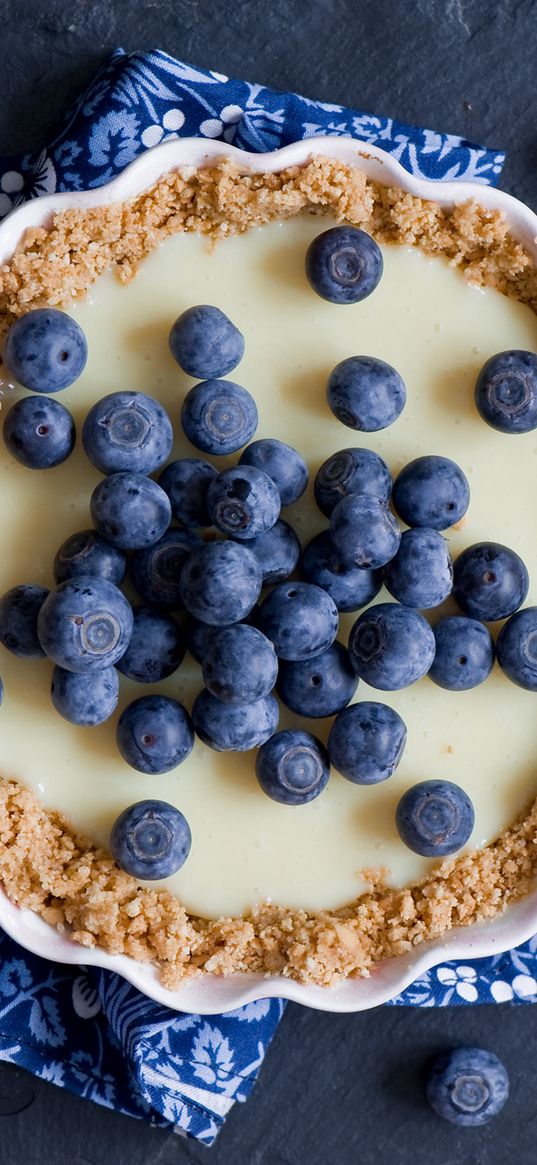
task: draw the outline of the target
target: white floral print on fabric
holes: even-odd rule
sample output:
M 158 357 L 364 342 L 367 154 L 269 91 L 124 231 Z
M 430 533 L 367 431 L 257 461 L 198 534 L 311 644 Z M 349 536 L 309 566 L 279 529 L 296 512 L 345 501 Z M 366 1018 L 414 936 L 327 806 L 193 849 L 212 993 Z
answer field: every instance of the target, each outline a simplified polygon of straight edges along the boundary
M 0 931 L 0 1060 L 13 1062 L 54 1083 L 118 1111 L 158 1124 L 174 1123 L 176 1130 L 210 1145 L 234 1102 L 247 1100 L 284 1007 L 282 1000 L 262 999 L 221 1016 L 180 1015 L 150 1001 L 115 974 L 98 969 L 53 965 L 23 950 Z M 161 51 L 127 54 L 117 49 L 67 114 L 57 135 L 40 153 L 0 159 L 0 218 L 25 201 L 48 193 L 97 187 L 112 178 L 144 150 L 178 135 L 217 138 L 251 151 L 267 151 L 317 134 L 352 137 L 384 147 L 412 172 L 437 180 L 469 180 L 490 184 L 497 182 L 505 155 L 448 135 L 288 93 L 281 93 L 178 61 Z M 517 950 L 493 959 L 444 965 L 422 976 L 394 1001 L 394 1005 L 437 1006 L 483 1002 L 529 1003 L 537 997 L 537 937 Z

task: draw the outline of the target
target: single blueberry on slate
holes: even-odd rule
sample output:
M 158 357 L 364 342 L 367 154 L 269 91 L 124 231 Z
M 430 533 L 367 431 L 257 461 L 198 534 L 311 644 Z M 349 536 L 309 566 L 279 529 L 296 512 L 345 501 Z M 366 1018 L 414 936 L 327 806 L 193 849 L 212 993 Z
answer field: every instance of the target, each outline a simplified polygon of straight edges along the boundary
M 177 767 L 189 756 L 194 744 L 194 735 L 191 720 L 184 707 L 177 700 L 161 695 L 147 695 L 132 701 L 124 710 L 119 719 L 116 731 L 116 740 L 119 751 L 125 762 L 138 771 L 148 774 L 165 773 Z
M 395 603 L 381 603 L 362 612 L 352 627 L 349 638 L 349 652 L 352 664 L 358 676 L 371 686 L 384 691 L 401 689 L 422 678 L 428 671 L 433 661 L 435 652 L 435 641 L 433 631 L 420 613 Z
M 279 491 L 273 480 L 261 470 L 249 465 L 231 467 L 218 474 L 209 484 L 207 495 L 207 508 L 213 524 L 221 531 L 237 540 L 246 541 L 272 528 L 279 517 L 281 505 Z
M 189 613 L 210 626 L 226 626 L 244 619 L 258 600 L 262 583 L 262 572 L 260 564 L 254 553 L 244 545 L 229 541 L 208 543 L 193 551 L 182 570 L 180 582 L 184 605 Z
M 155 880 L 169 877 L 180 869 L 188 857 L 191 847 L 191 832 L 187 820 L 178 809 L 164 801 L 147 799 L 129 806 L 115 820 L 110 836 L 109 846 L 114 859 L 125 872 L 136 878 L 147 880 Z
M 509 617 L 521 606 L 527 595 L 529 587 L 529 576 L 525 564 L 516 552 L 501 544 L 490 542 L 472 544 L 458 556 L 454 564 L 454 597 L 462 611 L 469 616 L 484 621 L 495 621 Z
M 320 467 L 314 480 L 314 494 L 318 507 L 325 516 L 330 517 L 335 506 L 342 498 L 354 493 L 371 494 L 387 503 L 390 497 L 392 486 L 392 478 L 388 467 L 384 460 L 372 450 L 360 448 L 348 448 L 332 454 Z
M 175 360 L 187 374 L 199 380 L 225 376 L 235 368 L 243 357 L 245 345 L 242 333 L 218 307 L 207 305 L 196 305 L 186 310 L 174 321 L 169 336 L 169 346 Z
M 159 484 L 169 497 L 173 517 L 187 528 L 202 528 L 210 525 L 211 521 L 207 509 L 207 491 L 209 483 L 217 474 L 217 470 L 209 463 L 199 458 L 183 458 L 174 461 L 164 468 L 158 479 Z
M 181 423 L 186 436 L 193 445 L 206 453 L 221 455 L 234 453 L 244 446 L 252 437 L 257 427 L 258 421 L 257 407 L 253 398 L 247 390 L 229 380 L 211 379 L 194 386 L 185 396 L 181 411 Z
M 25 397 L 16 402 L 7 412 L 3 426 L 3 436 L 6 447 L 13 457 L 27 468 L 42 470 L 52 468 L 64 462 L 69 456 L 74 448 L 76 437 L 75 425 L 71 414 L 62 404 L 45 396 L 39 397 Z
M 99 471 L 106 474 L 127 471 L 143 474 L 150 474 L 160 468 L 168 458 L 173 444 L 173 430 L 167 413 L 158 401 L 141 392 L 118 391 L 102 397 L 88 412 L 82 429 L 82 443 L 88 458 Z
M 274 687 L 278 671 L 278 662 L 272 643 L 258 630 L 246 624 L 239 623 L 229 627 L 216 630 L 207 643 L 202 664 L 202 671 L 204 683 L 213 696 L 226 703 L 239 704 L 249 703 L 268 695 Z
M 261 747 L 256 757 L 255 766 L 256 775 L 261 788 L 271 799 L 286 805 L 303 805 L 317 797 L 325 788 L 329 778 L 330 769 L 327 751 L 323 744 L 312 734 L 299 730 L 286 730 L 275 733 Z
M 114 712 L 118 702 L 119 690 L 119 677 L 115 667 L 107 667 L 96 673 L 80 674 L 55 666 L 52 673 L 51 686 L 51 700 L 56 711 L 65 719 L 71 723 L 83 726 L 93 726 L 105 722 Z
M 403 521 L 411 527 L 427 527 L 438 530 L 445 530 L 457 523 L 465 514 L 468 508 L 470 497 L 469 483 L 461 468 L 449 458 L 433 455 L 427 455 L 415 459 L 408 463 L 395 478 L 392 496 L 394 507 Z
M 337 715 L 331 728 L 327 746 L 331 764 L 340 774 L 353 783 L 367 785 L 379 783 L 389 778 L 398 766 L 405 748 L 407 733 L 405 723 L 395 710 L 384 704 L 370 701 L 363 701 L 346 708 Z
M 184 658 L 186 646 L 184 633 L 171 614 L 147 608 L 135 608 L 133 612 L 133 628 L 130 640 L 125 652 L 117 665 L 118 670 L 129 678 L 141 683 L 157 683 L 175 672 Z
M 156 482 L 144 475 L 127 472 L 118 472 L 105 477 L 95 488 L 90 499 L 91 517 L 98 532 L 104 539 L 120 549 L 140 549 L 151 545 L 162 537 L 171 520 L 171 509 L 168 497 Z
M 496 646 L 498 661 L 503 671 L 513 683 L 530 691 L 537 691 L 537 607 L 533 606 L 519 611 L 512 615 L 501 629 Z
M 335 548 L 343 560 L 364 568 L 377 569 L 386 565 L 396 554 L 401 538 L 401 532 L 397 522 L 383 501 L 374 496 L 366 494 L 353 494 L 341 499 L 334 508 L 330 520 L 330 535 Z
M 333 544 L 329 531 L 323 531 L 312 539 L 304 549 L 301 562 L 301 572 L 304 580 L 320 587 L 328 593 L 335 603 L 340 612 L 354 611 L 370 603 L 380 590 L 383 580 L 382 571 L 359 567 L 350 562 L 343 561 Z
M 509 1093 L 509 1078 L 505 1066 L 495 1054 L 477 1047 L 457 1047 L 437 1055 L 429 1069 L 426 1087 L 427 1100 L 438 1116 L 460 1127 L 474 1127 L 483 1125 L 499 1113 L 507 1101 Z
M 93 576 L 82 576 L 64 581 L 56 591 L 49 594 L 40 608 L 37 623 L 38 637 L 45 654 L 61 667 L 76 672 L 94 672 L 117 663 L 125 651 L 132 633 L 133 617 L 130 605 L 119 589 L 107 580 Z
M 287 660 L 305 660 L 327 649 L 335 639 L 338 628 L 338 614 L 336 606 L 328 594 L 320 588 L 307 583 L 293 582 L 277 585 L 261 603 L 256 624 L 273 643 L 277 656 Z
M 462 691 L 470 689 L 482 683 L 491 672 L 494 662 L 495 652 L 493 640 L 486 626 L 475 619 L 463 616 L 450 616 L 439 621 L 433 629 L 436 644 L 435 657 L 428 673 L 431 680 L 443 688 L 453 691 Z
M 503 433 L 510 434 L 526 433 L 537 428 L 537 354 L 522 350 L 511 350 L 495 354 L 485 363 L 478 376 L 475 387 L 475 403 L 480 416 L 493 428 Z
M 466 792 L 458 785 L 444 780 L 427 780 L 414 785 L 403 794 L 396 809 L 396 826 L 402 841 L 410 849 L 421 856 L 442 857 L 454 854 L 466 844 L 473 830 L 475 817 L 472 803 Z
M 53 561 L 53 571 L 55 580 L 58 585 L 70 578 L 85 575 L 94 575 L 105 579 L 119 586 L 123 580 L 126 570 L 126 557 L 124 553 L 100 537 L 94 529 L 88 529 L 76 533 L 68 537 L 59 548 Z
M 362 230 L 351 226 L 338 226 L 327 230 L 316 237 L 309 246 L 306 255 L 305 266 L 307 279 L 315 292 L 324 299 L 336 304 L 349 304 L 359 302 L 371 294 L 377 286 L 383 273 L 383 258 L 379 247 L 372 237 Z
M 201 545 L 200 539 L 190 531 L 170 527 L 152 546 L 143 549 L 135 550 L 132 554 L 129 565 L 129 572 L 134 586 L 145 602 L 162 609 L 181 610 L 183 606 L 180 583 L 181 572 L 192 550 Z
M 192 710 L 192 717 L 196 733 L 205 744 L 217 751 L 248 751 L 264 743 L 276 731 L 279 715 L 278 703 L 272 694 L 251 702 L 240 704 L 227 704 L 218 699 L 204 687 L 195 699 Z
M 450 595 L 453 584 L 453 566 L 446 539 L 435 529 L 413 528 L 403 532 L 397 553 L 384 569 L 384 582 L 387 589 L 397 601 L 409 607 L 424 609 L 432 608 L 441 604 Z
M 191 615 L 189 615 L 186 622 L 185 632 L 187 649 L 196 662 L 202 663 L 211 637 L 218 632 L 219 628 L 214 626 L 210 626 Z
M 72 384 L 81 374 L 87 361 L 87 344 L 85 335 L 79 324 L 64 312 L 52 307 L 33 309 L 19 318 L 11 325 L 6 338 L 4 350 L 4 360 L 9 370 L 21 385 L 35 392 L 52 393 L 60 391 Z
M 327 398 L 330 409 L 341 423 L 356 430 L 371 432 L 387 428 L 399 417 L 406 403 L 406 388 L 401 376 L 391 365 L 375 357 L 355 356 L 342 360 L 331 372 L 327 386 Z
M 39 639 L 37 631 L 37 623 L 39 612 L 49 593 L 47 588 L 31 584 L 14 586 L 0 598 L 0 643 L 13 654 L 21 658 L 34 659 L 43 657 L 45 653 Z
M 347 649 L 337 641 L 320 654 L 308 659 L 297 661 L 280 661 L 277 688 L 280 697 L 284 704 L 298 715 L 315 718 L 320 718 L 333 715 L 345 708 L 354 695 L 358 684 L 358 679 L 351 665 Z
M 276 439 L 267 438 L 255 441 L 244 449 L 239 459 L 239 464 L 253 466 L 265 472 L 275 482 L 280 494 L 281 505 L 286 506 L 295 502 L 303 495 L 308 483 L 308 469 L 303 457 L 296 449 Z
M 247 545 L 257 558 L 261 566 L 263 577 L 263 585 L 284 581 L 295 569 L 299 561 L 301 549 L 298 537 L 289 524 L 279 518 L 272 528 L 248 540 Z

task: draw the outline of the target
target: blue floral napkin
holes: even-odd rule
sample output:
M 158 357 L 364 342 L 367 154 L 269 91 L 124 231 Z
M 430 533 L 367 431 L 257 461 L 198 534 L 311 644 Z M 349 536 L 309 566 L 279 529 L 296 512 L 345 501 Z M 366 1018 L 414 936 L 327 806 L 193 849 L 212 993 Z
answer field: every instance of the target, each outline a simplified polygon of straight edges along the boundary
M 168 1124 L 210 1145 L 234 1102 L 247 1099 L 283 1010 L 283 1002 L 262 1000 L 221 1016 L 179 1015 L 151 1002 L 114 973 L 52 964 L 24 951 L 0 931 L 0 1058 L 118 1111 L 162 1125 Z M 347 135 L 382 146 L 412 172 L 435 180 L 470 180 L 494 185 L 502 170 L 505 154 L 451 136 L 256 85 L 190 66 L 159 51 L 127 55 L 118 49 L 67 115 L 54 139 L 38 153 L 0 159 L 0 218 L 25 200 L 50 192 L 93 188 L 109 180 L 145 149 L 175 136 L 203 136 L 222 140 L 251 151 L 267 151 L 315 135 Z M 422 977 L 392 1003 L 426 1006 L 512 1000 L 526 1003 L 537 999 L 537 939 L 512 952 L 490 959 L 442 965 Z

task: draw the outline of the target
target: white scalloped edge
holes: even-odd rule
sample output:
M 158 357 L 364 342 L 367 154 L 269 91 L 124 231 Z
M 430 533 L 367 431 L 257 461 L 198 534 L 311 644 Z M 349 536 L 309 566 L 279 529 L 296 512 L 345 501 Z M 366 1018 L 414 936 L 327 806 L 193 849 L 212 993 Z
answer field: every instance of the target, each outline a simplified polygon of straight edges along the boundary
M 173 1009 L 209 1015 L 229 1010 L 264 997 L 280 997 L 328 1012 L 354 1012 L 378 1006 L 400 993 L 421 974 L 446 960 L 477 958 L 503 953 L 537 933 L 537 888 L 494 921 L 452 931 L 441 939 L 420 945 L 411 954 L 377 963 L 368 977 L 347 981 L 330 989 L 301 984 L 285 977 L 250 974 L 219 977 L 204 975 L 171 992 L 160 983 L 156 968 L 124 956 L 111 955 L 98 948 L 86 949 L 58 932 L 31 911 L 19 909 L 0 889 L 0 925 L 22 948 L 55 962 L 91 965 L 115 971 L 150 998 Z M 395 159 L 377 147 L 346 138 L 318 137 L 294 143 L 272 153 L 250 154 L 221 142 L 196 139 L 176 139 L 155 147 L 139 157 L 113 181 L 92 191 L 52 194 L 22 205 L 0 225 L 0 264 L 7 261 L 28 227 L 47 226 L 56 212 L 66 209 L 102 206 L 132 198 L 148 188 L 166 174 L 181 167 L 203 168 L 226 156 L 247 173 L 273 172 L 292 166 L 305 164 L 311 157 L 321 155 L 360 167 L 368 176 L 384 184 L 394 185 L 417 196 L 449 207 L 472 199 L 489 209 L 503 210 L 513 235 L 525 245 L 537 263 L 537 216 L 521 202 L 496 188 L 461 182 L 434 182 L 411 175 Z

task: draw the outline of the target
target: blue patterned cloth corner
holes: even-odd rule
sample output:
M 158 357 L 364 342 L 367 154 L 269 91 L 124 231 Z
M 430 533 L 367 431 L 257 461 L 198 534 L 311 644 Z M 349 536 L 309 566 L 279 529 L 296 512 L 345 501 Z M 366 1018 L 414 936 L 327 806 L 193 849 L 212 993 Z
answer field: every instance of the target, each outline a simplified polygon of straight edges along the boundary
M 279 1000 L 262 1000 L 220 1016 L 179 1015 L 148 1000 L 118 976 L 110 972 L 51 964 L 21 949 L 7 935 L 0 934 L 0 1059 L 20 1065 L 42 1078 L 123 1113 L 161 1125 L 169 1125 L 210 1145 L 235 1101 L 247 1100 L 285 1005 Z M 315 135 L 348 135 L 386 149 L 411 172 L 435 180 L 462 180 L 495 185 L 503 168 L 504 154 L 449 135 L 263 87 L 185 64 L 160 51 L 128 55 L 117 49 L 66 116 L 56 136 L 39 152 L 0 159 L 0 218 L 25 201 L 47 193 L 96 187 L 110 180 L 145 149 L 179 135 L 220 139 L 252 152 L 264 152 Z M 426 973 L 394 1001 L 393 1005 L 442 1006 L 448 1004 L 537 1000 L 537 942 L 537 938 L 506 954 L 462 964 L 449 962 Z

